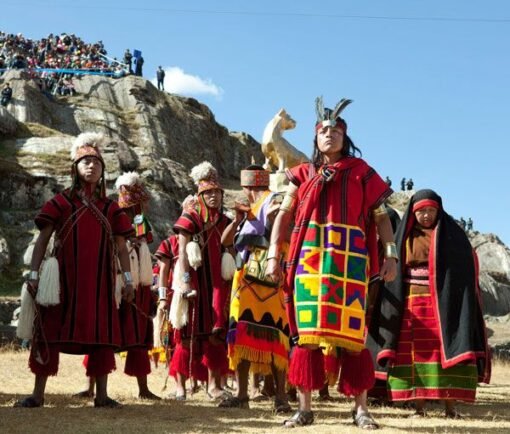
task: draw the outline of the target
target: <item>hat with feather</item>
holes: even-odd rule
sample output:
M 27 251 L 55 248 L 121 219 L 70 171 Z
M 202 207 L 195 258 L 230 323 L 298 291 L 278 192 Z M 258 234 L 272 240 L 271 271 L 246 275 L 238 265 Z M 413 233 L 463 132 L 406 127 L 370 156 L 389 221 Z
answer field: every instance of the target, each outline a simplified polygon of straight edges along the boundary
M 80 187 L 79 176 L 77 168 L 77 164 L 85 157 L 95 157 L 102 163 L 102 171 L 100 180 L 98 184 L 98 193 L 100 197 L 106 197 L 106 189 L 104 172 L 105 168 L 105 164 L 101 152 L 101 146 L 105 143 L 106 139 L 103 134 L 99 133 L 86 132 L 77 136 L 72 145 L 70 153 L 72 164 L 72 175 L 73 183 L 71 188 L 71 192 L 77 191 Z
M 192 168 L 190 175 L 193 180 L 198 187 L 196 205 L 196 209 L 204 222 L 215 222 L 219 216 L 219 209 L 211 208 L 208 207 L 203 197 L 203 193 L 210 190 L 220 190 L 223 194 L 223 189 L 219 182 L 217 171 L 211 163 L 207 161 L 205 161 Z
M 104 162 L 101 153 L 101 147 L 105 141 L 105 136 L 100 133 L 96 133 L 89 132 L 81 134 L 75 139 L 71 148 L 71 158 L 74 164 L 78 163 L 82 158 L 89 156 L 96 157 L 102 162 L 104 167 Z
M 341 112 L 352 102 L 352 100 L 343 98 L 336 105 L 334 109 L 326 108 L 324 106 L 323 97 L 321 96 L 316 98 L 316 111 L 317 119 L 315 127 L 316 132 L 322 128 L 329 127 L 338 127 L 342 128 L 346 133 L 347 129 L 347 125 L 344 119 L 340 117 Z
M 150 199 L 150 195 L 144 186 L 139 174 L 135 172 L 126 172 L 117 178 L 115 185 L 119 195 L 118 203 L 121 208 L 128 208 L 135 205 L 142 204 Z
M 218 189 L 223 191 L 223 189 L 219 182 L 218 177 L 217 171 L 211 163 L 207 161 L 205 161 L 193 167 L 190 174 L 191 177 L 198 188 L 197 192 L 199 195 L 205 191 L 209 190 Z

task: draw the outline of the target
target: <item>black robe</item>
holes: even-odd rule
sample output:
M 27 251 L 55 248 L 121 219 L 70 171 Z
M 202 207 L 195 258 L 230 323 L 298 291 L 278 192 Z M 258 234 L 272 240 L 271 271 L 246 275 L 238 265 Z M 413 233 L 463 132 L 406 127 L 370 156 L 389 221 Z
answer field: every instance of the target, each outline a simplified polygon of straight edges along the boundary
M 438 203 L 439 207 L 436 226 L 431 241 L 429 260 L 429 273 L 430 289 L 434 304 L 434 309 L 440 326 L 441 354 L 441 364 L 444 369 L 469 360 L 476 361 L 480 382 L 488 382 L 490 378 L 490 355 L 487 342 L 485 323 L 482 315 L 480 289 L 478 283 L 478 264 L 476 256 L 464 231 L 442 208 L 441 198 L 431 190 L 421 190 L 412 197 L 395 236 L 398 251 L 400 259 L 395 280 L 384 284 L 379 292 L 373 312 L 367 338 L 367 346 L 372 354 L 378 379 L 384 377 L 396 352 L 404 310 L 406 296 L 404 278 L 406 241 L 415 222 L 412 206 L 420 200 L 431 199 Z

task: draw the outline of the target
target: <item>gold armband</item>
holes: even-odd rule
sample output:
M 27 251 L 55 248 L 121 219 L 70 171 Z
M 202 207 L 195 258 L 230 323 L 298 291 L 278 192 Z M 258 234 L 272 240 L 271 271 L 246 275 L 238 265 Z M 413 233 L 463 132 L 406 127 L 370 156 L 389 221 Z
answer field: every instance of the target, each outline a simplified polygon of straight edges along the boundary
M 384 203 L 378 207 L 373 210 L 373 215 L 376 222 L 379 222 L 382 218 L 388 214 L 387 211 L 387 209 Z
M 280 251 L 278 244 L 271 244 L 268 249 L 267 256 L 267 260 L 272 259 L 274 258 L 279 259 Z
M 293 210 L 295 203 L 296 199 L 295 195 L 290 193 L 286 193 L 283 199 L 280 207 L 280 211 L 285 212 L 289 212 Z
M 384 257 L 387 259 L 392 258 L 397 260 L 398 262 L 398 257 L 396 245 L 394 242 L 386 242 L 385 244 L 385 248 Z

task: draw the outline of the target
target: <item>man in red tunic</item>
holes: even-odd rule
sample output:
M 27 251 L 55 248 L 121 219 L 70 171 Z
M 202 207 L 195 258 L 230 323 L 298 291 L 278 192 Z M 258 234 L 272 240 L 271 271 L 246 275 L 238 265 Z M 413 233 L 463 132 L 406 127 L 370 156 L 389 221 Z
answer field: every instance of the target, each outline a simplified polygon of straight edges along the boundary
M 151 292 L 152 278 L 152 262 L 150 252 L 147 244 L 152 242 L 152 234 L 150 225 L 145 214 L 150 196 L 137 173 L 133 172 L 126 172 L 117 179 L 116 184 L 119 194 L 118 204 L 126 213 L 133 223 L 135 234 L 128 241 L 128 249 L 133 261 L 138 261 L 138 282 L 135 293 L 134 304 L 121 303 L 119 312 L 121 317 L 122 349 L 127 351 L 125 370 L 126 375 L 137 377 L 139 392 L 139 397 L 143 399 L 159 400 L 160 398 L 149 390 L 147 382 L 147 375 L 151 372 L 150 365 L 149 351 L 153 344 L 153 324 L 150 314 L 153 301 Z
M 347 124 L 339 115 L 351 101 L 343 98 L 333 110 L 324 108 L 322 98 L 318 98 L 313 161 L 288 169 L 286 174 L 290 182 L 283 202 L 274 224 L 268 255 L 268 274 L 274 278 L 280 278 L 278 258 L 288 225 L 294 221 L 289 250 L 285 285 L 290 331 L 296 346 L 293 351 L 289 371 L 289 382 L 299 389 L 299 410 L 284 425 L 289 427 L 313 424 L 314 417 L 311 407 L 311 391 L 324 386 L 324 364 L 321 346 L 332 346 L 341 349 L 342 363 L 339 391 L 354 398 L 353 421 L 359 428 L 375 430 L 378 426 L 369 413 L 367 406 L 367 392 L 374 384 L 374 370 L 370 354 L 365 347 L 365 327 L 368 285 L 370 280 L 380 278 L 390 282 L 395 277 L 397 256 L 390 221 L 382 202 L 393 192 L 374 170 L 362 159 L 354 156 L 358 150 L 347 134 Z M 376 232 L 385 247 L 385 258 L 379 271 L 376 244 Z
M 178 237 L 179 254 L 173 275 L 172 288 L 174 292 L 170 309 L 170 319 L 176 330 L 176 347 L 171 363 L 170 372 L 177 380 L 177 399 L 185 399 L 185 382 L 190 373 L 196 380 L 208 382 L 208 394 L 212 399 L 224 397 L 220 382 L 222 376 L 228 369 L 228 363 L 225 342 L 229 285 L 221 276 L 221 257 L 222 253 L 221 236 L 224 230 L 231 220 L 222 213 L 223 190 L 218 181 L 216 169 L 208 162 L 203 162 L 192 169 L 191 175 L 198 187 L 197 199 L 186 204 L 183 213 L 178 219 L 173 228 Z M 189 299 L 189 309 L 182 308 L 187 311 L 187 318 L 180 320 L 183 316 L 177 307 L 184 298 Z M 197 256 L 193 254 L 193 247 L 199 252 Z M 162 306 L 166 306 L 168 302 L 162 301 Z
M 150 196 L 137 172 L 126 172 L 119 177 L 115 184 L 119 194 L 118 205 L 123 209 L 130 219 L 135 230 L 133 236 L 128 239 L 128 246 L 135 289 L 134 303 L 120 303 L 119 310 L 121 327 L 122 345 L 121 351 L 127 351 L 126 362 L 124 372 L 129 376 L 137 377 L 139 391 L 139 398 L 154 400 L 161 399 L 148 389 L 147 376 L 151 371 L 150 366 L 149 351 L 152 347 L 153 339 L 153 327 L 150 315 L 153 301 L 151 292 L 152 278 L 152 260 L 147 244 L 152 242 L 152 234 L 150 225 L 145 214 Z M 94 397 L 94 378 L 90 376 L 88 389 L 75 395 L 77 397 Z M 86 358 L 84 364 L 86 368 L 89 360 Z
M 55 231 L 55 251 L 58 262 L 60 287 L 59 304 L 52 306 L 42 306 L 36 303 L 37 315 L 29 366 L 36 377 L 33 393 L 14 405 L 24 407 L 41 407 L 44 403 L 44 393 L 48 376 L 57 374 L 60 352 L 90 355 L 86 374 L 97 378 L 95 407 L 115 407 L 121 405 L 107 396 L 107 375 L 115 369 L 114 351 L 121 345 L 121 337 L 115 297 L 116 263 L 116 253 L 119 259 L 124 281 L 123 296 L 128 303 L 133 299 L 133 286 L 126 240 L 132 233 L 131 221 L 115 202 L 105 197 L 104 162 L 100 152 L 100 146 L 104 138 L 101 134 L 85 133 L 77 137 L 72 147 L 72 186 L 57 195 L 45 204 L 34 220 L 40 232 L 34 247 L 28 284 L 29 291 L 34 296 L 45 288 L 39 288 L 39 270 L 50 238 Z

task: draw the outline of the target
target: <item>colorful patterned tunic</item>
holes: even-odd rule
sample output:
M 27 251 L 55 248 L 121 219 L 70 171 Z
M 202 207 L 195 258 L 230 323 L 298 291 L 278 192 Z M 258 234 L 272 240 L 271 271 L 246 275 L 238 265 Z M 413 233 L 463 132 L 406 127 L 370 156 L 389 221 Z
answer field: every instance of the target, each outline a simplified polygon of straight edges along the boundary
M 332 166 L 323 167 L 317 172 L 312 164 L 301 164 L 287 172 L 288 179 L 298 187 L 298 202 L 296 214 L 296 224 L 292 234 L 288 266 L 287 291 L 294 293 L 295 318 L 290 318 L 296 324 L 300 344 L 332 345 L 360 352 L 364 347 L 365 315 L 367 290 L 370 277 L 378 272 L 375 229 L 370 212 L 382 203 L 392 191 L 376 172 L 361 159 L 346 156 Z
M 288 364 L 289 338 L 289 327 L 284 305 L 284 295 L 281 287 L 273 287 L 258 283 L 245 277 L 249 264 L 250 252 L 256 247 L 268 248 L 269 225 L 267 218 L 267 211 L 276 194 L 266 191 L 258 201 L 251 205 L 251 217 L 246 220 L 236 237 L 235 245 L 239 255 L 243 260 L 243 267 L 236 271 L 232 286 L 229 328 L 227 340 L 230 364 L 231 369 L 235 370 L 238 364 L 243 360 L 248 360 L 251 364 L 251 371 L 266 374 L 271 373 L 271 364 L 280 370 L 287 370 Z
M 119 319 L 115 301 L 115 269 L 113 236 L 118 235 L 128 237 L 133 231 L 130 220 L 115 202 L 106 198 L 96 200 L 92 203 L 108 223 L 108 225 L 75 195 L 71 198 L 67 190 L 47 202 L 36 217 L 35 222 L 39 230 L 51 223 L 59 235 L 56 241 L 60 275 L 60 305 L 41 309 L 43 331 L 49 344 L 58 343 L 62 352 L 81 354 L 89 353 L 90 346 L 105 346 L 118 347 L 121 343 Z

